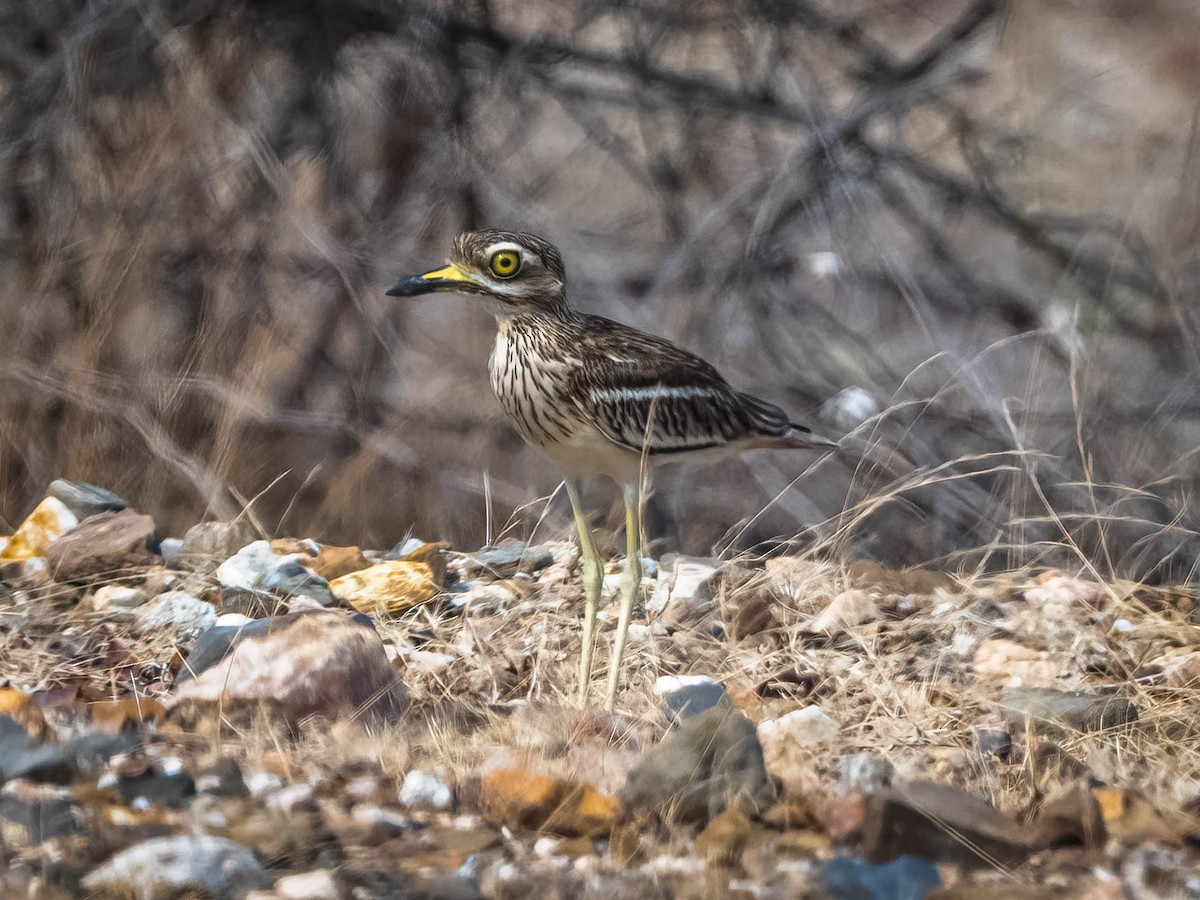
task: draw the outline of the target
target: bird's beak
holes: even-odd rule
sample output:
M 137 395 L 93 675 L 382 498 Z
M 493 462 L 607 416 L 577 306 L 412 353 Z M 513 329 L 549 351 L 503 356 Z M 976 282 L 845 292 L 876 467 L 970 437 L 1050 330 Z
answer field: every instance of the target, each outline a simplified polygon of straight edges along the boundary
M 389 296 L 398 297 L 408 297 L 441 291 L 461 290 L 464 283 L 469 284 L 473 281 L 469 274 L 452 263 L 444 267 L 423 274 L 403 277 L 385 293 Z

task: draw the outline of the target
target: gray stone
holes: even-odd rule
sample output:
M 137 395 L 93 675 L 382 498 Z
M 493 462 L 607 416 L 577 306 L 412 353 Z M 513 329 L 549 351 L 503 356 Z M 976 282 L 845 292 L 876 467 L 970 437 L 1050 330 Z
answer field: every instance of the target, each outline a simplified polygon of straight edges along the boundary
M 1012 738 L 1007 730 L 983 728 L 976 730 L 974 743 L 977 750 L 984 755 L 994 756 L 1001 759 L 1008 759 L 1012 751 Z
M 528 545 L 520 541 L 507 541 L 495 546 L 482 549 L 465 560 L 465 574 L 472 578 L 487 577 L 495 579 L 511 578 L 519 572 L 532 573 L 548 567 L 554 563 L 553 553 L 544 547 Z
M 726 708 L 732 707 L 732 701 L 724 685 L 707 676 L 663 676 L 656 680 L 654 688 L 655 693 L 662 697 L 667 715 L 670 720 L 683 719 L 694 716 L 718 706 Z
M 42 782 L 68 783 L 74 774 L 74 765 L 62 748 L 56 745 L 42 743 L 29 734 L 21 725 L 8 716 L 0 714 L 0 782 L 23 778 Z
M 1026 860 L 1036 847 L 1035 841 L 1026 830 L 981 799 L 958 788 L 919 780 L 900 787 L 867 794 L 862 827 L 863 857 L 878 865 L 907 855 L 938 862 L 946 862 L 970 867 L 1015 866 Z
M 47 494 L 63 503 L 80 521 L 97 514 L 105 512 L 115 512 L 125 509 L 128 505 L 123 498 L 103 488 L 84 482 L 74 482 L 63 479 L 56 479 L 50 483 Z
M 1015 724 L 1022 724 L 1027 720 L 1045 724 L 1064 726 L 1083 732 L 1113 729 L 1130 725 L 1138 721 L 1138 709 L 1132 702 L 1116 696 L 1101 696 L 1039 688 L 1010 688 L 1002 693 L 1000 705 L 1009 721 Z
M 669 822 L 705 822 L 732 806 L 748 812 L 759 812 L 770 799 L 770 781 L 753 723 L 739 713 L 717 707 L 690 718 L 646 754 L 630 773 L 621 797 L 626 807 L 649 811 Z
M 116 895 L 148 898 L 171 897 L 187 892 L 204 892 L 209 896 L 224 897 L 236 893 L 270 886 L 272 879 L 262 868 L 250 850 L 227 839 L 205 835 L 180 835 L 150 839 L 123 850 L 83 879 L 82 886 L 91 891 L 105 891 Z

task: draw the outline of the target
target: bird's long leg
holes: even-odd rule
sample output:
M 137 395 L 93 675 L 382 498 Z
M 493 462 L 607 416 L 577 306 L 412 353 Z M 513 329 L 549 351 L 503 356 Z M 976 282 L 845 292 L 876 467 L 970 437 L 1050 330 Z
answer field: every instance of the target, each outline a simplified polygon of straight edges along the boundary
M 596 635 L 596 618 L 601 596 L 604 572 L 603 561 L 595 547 L 587 518 L 583 510 L 576 485 L 569 480 L 564 483 L 572 508 L 581 551 L 582 577 L 585 599 L 585 612 L 583 626 L 583 638 L 578 691 L 578 703 L 581 707 L 586 704 L 592 673 L 592 664 Z
M 606 710 L 613 710 L 620 680 L 630 621 L 634 607 L 640 593 L 642 576 L 640 537 L 641 524 L 639 502 L 639 486 L 635 483 L 622 485 L 626 516 L 627 554 L 620 589 L 620 612 L 609 673 L 605 703 Z

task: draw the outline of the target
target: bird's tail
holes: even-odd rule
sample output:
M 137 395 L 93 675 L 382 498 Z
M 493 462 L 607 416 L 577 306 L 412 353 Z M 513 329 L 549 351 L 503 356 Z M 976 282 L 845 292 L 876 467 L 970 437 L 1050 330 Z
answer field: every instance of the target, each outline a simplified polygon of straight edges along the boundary
M 839 447 L 839 443 L 815 434 L 809 427 L 790 421 L 786 413 L 775 405 L 748 394 L 741 393 L 738 398 L 750 414 L 756 430 L 763 440 L 761 446 L 768 447 L 803 449 L 833 449 Z

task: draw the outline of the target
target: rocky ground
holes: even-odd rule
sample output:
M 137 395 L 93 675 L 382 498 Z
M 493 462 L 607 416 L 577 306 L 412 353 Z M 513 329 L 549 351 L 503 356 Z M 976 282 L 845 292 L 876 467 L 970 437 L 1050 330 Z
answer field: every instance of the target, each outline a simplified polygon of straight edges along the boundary
M 578 556 L 571 543 L 504 544 L 474 553 L 412 539 L 388 551 L 322 546 L 305 539 L 264 539 L 244 522 L 197 524 L 181 540 L 156 537 L 154 521 L 92 487 L 61 482 L 0 549 L 0 897 L 576 897 L 1093 898 L 1200 896 L 1200 760 L 1195 693 L 1200 671 L 1200 612 L 1193 590 L 1116 583 L 1054 571 L 965 576 L 794 557 L 724 562 L 678 556 L 646 561 L 646 616 L 633 625 L 628 682 L 612 715 L 597 708 L 607 635 L 602 637 L 592 706 L 573 705 L 579 642 Z

